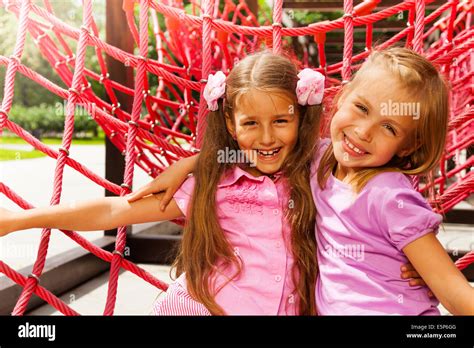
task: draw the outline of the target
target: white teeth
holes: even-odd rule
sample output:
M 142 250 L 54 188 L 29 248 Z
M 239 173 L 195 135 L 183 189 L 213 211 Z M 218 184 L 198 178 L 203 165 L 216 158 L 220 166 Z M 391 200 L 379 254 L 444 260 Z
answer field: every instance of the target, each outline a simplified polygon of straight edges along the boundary
M 358 148 L 348 141 L 350 140 L 346 139 L 348 138 L 344 136 L 344 140 L 345 142 L 348 146 L 350 148 L 356 152 L 356 153 L 361 154 L 365 154 L 366 152 Z
M 279 148 L 274 150 L 268 151 L 257 150 L 258 153 L 265 156 L 272 156 L 280 151 L 281 148 Z

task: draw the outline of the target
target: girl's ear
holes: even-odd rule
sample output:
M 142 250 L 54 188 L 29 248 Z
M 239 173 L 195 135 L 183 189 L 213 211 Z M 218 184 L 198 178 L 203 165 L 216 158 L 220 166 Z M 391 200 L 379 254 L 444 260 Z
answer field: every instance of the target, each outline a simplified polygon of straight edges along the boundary
M 236 137 L 235 126 L 233 121 L 228 113 L 225 113 L 225 117 L 226 127 L 229 133 L 233 138 L 235 141 Z

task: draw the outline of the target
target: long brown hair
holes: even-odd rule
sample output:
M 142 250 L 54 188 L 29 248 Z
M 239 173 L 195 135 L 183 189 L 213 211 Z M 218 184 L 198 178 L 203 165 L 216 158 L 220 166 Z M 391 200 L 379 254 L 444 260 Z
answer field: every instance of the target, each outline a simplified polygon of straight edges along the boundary
M 448 99 L 448 84 L 445 79 L 431 62 L 424 57 L 409 49 L 398 47 L 394 47 L 383 50 L 377 50 L 372 52 L 355 75 L 350 83 L 346 84 L 338 93 L 334 99 L 332 108 L 330 113 L 331 117 L 336 113 L 339 99 L 344 98 L 353 91 L 364 77 L 364 73 L 375 66 L 386 68 L 397 78 L 405 89 L 420 105 L 420 113 L 413 141 L 415 150 L 407 156 L 401 158 L 395 155 L 387 164 L 376 168 L 368 168 L 358 171 L 351 182 L 358 193 L 364 187 L 371 178 L 380 173 L 390 171 L 397 171 L 409 175 L 422 175 L 426 181 L 430 181 L 434 177 L 432 173 L 436 167 L 444 150 L 446 137 L 449 111 Z M 325 183 L 337 164 L 331 143 L 322 156 L 318 170 L 318 184 L 324 189 Z
M 238 270 L 234 277 L 239 275 L 242 267 L 227 240 L 219 223 L 216 212 L 216 197 L 217 185 L 226 171 L 237 164 L 217 162 L 218 151 L 224 149 L 239 150 L 238 144 L 229 133 L 226 126 L 225 114 L 233 117 L 237 99 L 252 88 L 267 91 L 276 91 L 286 94 L 292 98 L 299 116 L 298 139 L 293 150 L 285 160 L 281 169 L 288 182 L 290 197 L 286 211 L 286 216 L 291 226 L 291 248 L 295 261 L 292 273 L 297 295 L 298 307 L 300 315 L 316 315 L 316 309 L 314 292 L 317 272 L 316 245 L 314 228 L 316 212 L 309 183 L 311 162 L 318 136 L 321 105 L 305 107 L 298 105 L 296 95 L 297 69 L 291 59 L 265 51 L 248 56 L 237 64 L 226 79 L 226 93 L 224 98 L 218 102 L 219 108 L 208 115 L 206 129 L 197 165 L 194 172 L 195 182 L 194 191 L 189 210 L 190 218 L 185 225 L 183 238 L 175 264 L 177 277 L 185 271 L 188 290 L 192 297 L 206 306 L 213 315 L 225 314 L 224 310 L 217 304 L 214 298 L 219 289 L 214 289 L 212 280 L 216 273 L 217 262 L 224 267 L 236 266 Z M 247 164 L 238 164 L 244 168 Z

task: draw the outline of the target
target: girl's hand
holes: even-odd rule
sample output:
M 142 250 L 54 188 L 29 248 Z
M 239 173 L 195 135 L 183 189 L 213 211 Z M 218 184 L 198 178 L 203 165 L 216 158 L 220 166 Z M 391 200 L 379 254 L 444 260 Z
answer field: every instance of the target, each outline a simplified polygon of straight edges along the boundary
M 193 171 L 195 167 L 198 155 L 194 155 L 194 156 L 182 159 L 171 166 L 151 182 L 138 189 L 138 190 L 126 196 L 128 202 L 131 203 L 151 194 L 165 191 L 160 204 L 160 210 L 164 211 L 178 189 L 186 179 L 189 173 Z
M 402 279 L 406 279 L 413 278 L 409 280 L 409 285 L 413 287 L 416 286 L 428 286 L 418 273 L 413 267 L 410 263 L 408 263 L 401 266 L 401 277 Z M 428 294 L 429 298 L 434 298 L 434 294 L 429 289 Z

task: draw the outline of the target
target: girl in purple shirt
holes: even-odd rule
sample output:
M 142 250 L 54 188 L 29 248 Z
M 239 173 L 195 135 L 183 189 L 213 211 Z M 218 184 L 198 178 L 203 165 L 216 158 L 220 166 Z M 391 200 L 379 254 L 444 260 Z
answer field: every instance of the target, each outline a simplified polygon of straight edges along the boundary
M 429 174 L 436 169 L 445 148 L 448 118 L 448 89 L 444 80 L 437 70 L 427 59 L 405 48 L 393 48 L 373 52 L 354 77 L 335 98 L 330 127 L 330 139 L 322 141 L 314 165 L 311 183 L 313 195 L 318 212 L 317 221 L 318 260 L 320 268 L 317 282 L 316 301 L 319 314 L 377 314 L 438 315 L 437 300 L 429 298 L 421 287 L 408 288 L 398 276 L 398 264 L 410 261 L 443 305 L 453 314 L 474 314 L 474 290 L 453 263 L 435 235 L 443 217 L 435 214 L 420 193 L 414 189 L 408 175 L 424 176 L 423 184 L 430 184 Z
M 322 140 L 314 158 L 310 180 L 314 201 L 317 209 L 316 222 L 317 255 L 319 269 L 315 294 L 318 313 L 323 315 L 366 314 L 438 315 L 438 300 L 430 298 L 422 286 L 407 287 L 407 280 L 399 278 L 399 265 L 410 261 L 443 305 L 453 314 L 474 314 L 474 290 L 455 266 L 435 236 L 442 217 L 434 213 L 423 197 L 413 187 L 408 175 L 427 175 L 436 168 L 445 145 L 448 116 L 448 89 L 442 77 L 428 60 L 410 50 L 402 48 L 391 48 L 386 50 L 373 52 L 350 82 L 343 87 L 334 100 L 330 128 L 330 139 Z M 163 178 L 147 186 L 135 194 L 134 198 L 140 197 L 144 192 L 166 189 L 169 196 L 173 193 L 184 169 L 172 170 L 172 179 Z

